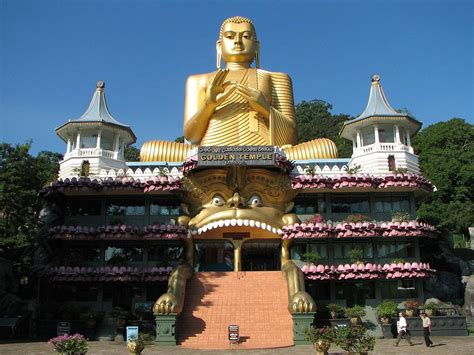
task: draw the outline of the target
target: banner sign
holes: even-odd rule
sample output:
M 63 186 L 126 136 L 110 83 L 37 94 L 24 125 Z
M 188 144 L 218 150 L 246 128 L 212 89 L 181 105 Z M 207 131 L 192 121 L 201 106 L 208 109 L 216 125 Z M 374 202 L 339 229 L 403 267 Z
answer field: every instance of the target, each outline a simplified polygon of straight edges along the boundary
M 275 166 L 275 146 L 200 146 L 198 149 L 198 167 L 209 166 L 245 165 L 252 166 Z
M 239 326 L 237 325 L 229 325 L 228 328 L 228 336 L 230 343 L 235 344 L 239 343 L 240 339 L 239 332 Z

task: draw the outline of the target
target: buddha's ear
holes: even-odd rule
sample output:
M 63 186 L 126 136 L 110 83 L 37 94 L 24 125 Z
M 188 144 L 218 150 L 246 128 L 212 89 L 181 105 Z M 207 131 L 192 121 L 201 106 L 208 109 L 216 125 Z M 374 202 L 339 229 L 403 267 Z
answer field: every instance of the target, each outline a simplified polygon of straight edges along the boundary
M 257 69 L 260 67 L 260 43 L 257 39 L 256 43 L 255 60 L 255 65 Z
M 221 45 L 221 40 L 217 40 L 219 41 L 216 41 L 216 65 L 217 69 L 221 69 L 222 52 Z

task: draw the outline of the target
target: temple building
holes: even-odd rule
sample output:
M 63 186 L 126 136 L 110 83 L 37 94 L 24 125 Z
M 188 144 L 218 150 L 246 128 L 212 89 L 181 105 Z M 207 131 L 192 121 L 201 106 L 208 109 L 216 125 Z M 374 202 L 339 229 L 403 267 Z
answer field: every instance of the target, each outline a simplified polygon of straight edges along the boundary
M 58 179 L 42 192 L 56 219 L 48 233 L 48 244 L 54 256 L 41 282 L 39 293 L 42 307 L 40 332 L 51 336 L 59 319 L 87 319 L 97 312 L 105 314 L 100 323 L 83 331 L 98 339 L 114 339 L 125 324 L 115 325 L 114 319 L 124 319 L 128 325 L 136 324 L 156 336 L 156 344 L 215 349 L 229 348 L 228 325 L 238 325 L 242 341 L 239 348 L 263 348 L 289 346 L 304 342 L 304 330 L 311 324 L 324 324 L 329 318 L 328 304 L 333 303 L 346 307 L 362 305 L 370 312 L 383 301 L 425 300 L 423 280 L 436 273 L 420 256 L 420 238 L 437 238 L 436 228 L 416 220 L 416 201 L 436 188 L 421 175 L 411 139 L 421 127 L 421 122 L 392 108 L 385 95 L 378 75 L 373 75 L 366 109 L 357 117 L 344 123 L 340 135 L 353 142 L 352 158 L 338 158 L 335 144 L 324 137 L 297 145 L 291 80 L 286 74 L 264 71 L 258 68 L 258 48 L 254 26 L 249 19 L 237 17 L 224 21 L 218 43 L 218 68 L 216 72 L 190 77 L 187 84 L 184 132 L 191 144 L 150 140 L 142 146 L 140 162 L 125 162 L 123 149 L 137 140 L 131 127 L 115 120 L 107 109 L 104 82 L 98 82 L 88 109 L 79 119 L 69 121 L 58 128 L 55 133 L 67 144 Z M 73 321 L 70 325 L 78 331 L 87 324 Z M 205 90 L 207 86 L 219 87 L 218 94 Z M 240 48 L 249 48 L 250 56 L 244 56 Z M 221 58 L 227 63 L 227 70 L 220 69 Z M 239 43 L 237 53 L 232 54 L 234 41 Z M 205 101 L 197 92 L 210 95 Z M 231 62 L 242 55 L 243 61 Z M 256 68 L 250 67 L 255 58 Z

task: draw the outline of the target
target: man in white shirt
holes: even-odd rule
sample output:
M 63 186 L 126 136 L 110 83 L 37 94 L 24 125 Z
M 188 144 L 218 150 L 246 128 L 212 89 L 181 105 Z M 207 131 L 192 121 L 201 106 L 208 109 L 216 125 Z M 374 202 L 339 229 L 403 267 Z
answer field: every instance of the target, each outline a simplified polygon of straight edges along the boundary
M 399 314 L 399 320 L 397 323 L 397 330 L 398 334 L 396 343 L 393 345 L 397 347 L 402 338 L 404 338 L 411 345 L 409 346 L 414 346 L 409 335 L 407 331 L 407 322 L 402 311 Z
M 429 337 L 429 335 L 432 329 L 431 326 L 431 321 L 429 317 L 424 313 L 426 312 L 420 312 L 420 317 L 422 320 L 423 325 L 424 337 L 425 343 L 427 347 L 432 347 L 433 345 L 433 343 Z

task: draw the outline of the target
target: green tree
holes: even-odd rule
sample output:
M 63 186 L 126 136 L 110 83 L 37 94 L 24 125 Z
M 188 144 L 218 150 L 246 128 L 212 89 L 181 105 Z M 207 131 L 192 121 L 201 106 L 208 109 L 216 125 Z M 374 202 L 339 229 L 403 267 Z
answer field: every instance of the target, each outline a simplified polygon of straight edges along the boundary
M 317 138 L 328 138 L 334 141 L 339 151 L 339 157 L 350 157 L 352 154 L 352 146 L 351 142 L 338 136 L 344 122 L 352 118 L 348 115 L 344 114 L 334 115 L 331 113 L 332 105 L 322 100 L 315 99 L 310 101 L 302 101 L 295 106 L 298 131 L 298 143 L 305 142 Z
M 0 143 L 0 247 L 11 260 L 19 260 L 26 247 L 28 247 L 37 234 L 39 228 L 38 215 L 42 206 L 42 202 L 38 195 L 39 191 L 48 183 L 57 177 L 58 163 L 63 157 L 57 153 L 42 151 L 36 158 L 28 153 L 31 146 L 31 141 L 24 144 L 19 144 L 15 146 L 5 143 Z
M 135 162 L 140 160 L 140 150 L 134 146 L 130 145 L 131 146 L 127 146 L 124 151 L 124 155 L 125 161 L 130 162 Z
M 474 225 L 474 205 L 473 201 L 474 181 L 474 126 L 459 118 L 454 118 L 448 121 L 436 123 L 427 127 L 414 137 L 413 144 L 415 151 L 419 156 L 420 164 L 423 175 L 432 181 L 438 190 L 421 203 L 417 212 L 419 218 L 440 226 L 443 229 L 447 229 L 459 235 L 468 236 L 468 227 Z

